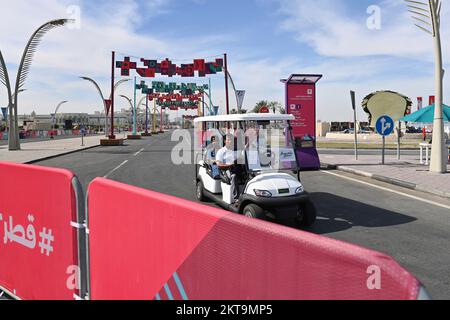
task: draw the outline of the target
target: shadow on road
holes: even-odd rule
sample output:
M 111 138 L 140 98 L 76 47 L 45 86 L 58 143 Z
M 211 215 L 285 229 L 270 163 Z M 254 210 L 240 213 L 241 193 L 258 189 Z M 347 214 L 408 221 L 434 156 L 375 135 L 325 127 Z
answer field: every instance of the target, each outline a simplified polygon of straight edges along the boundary
M 306 230 L 318 234 L 327 234 L 346 230 L 359 226 L 369 228 L 377 228 L 398 225 L 407 224 L 415 221 L 418 219 L 360 202 L 327 193 L 312 193 L 311 196 L 313 201 L 316 206 L 318 213 L 318 219 L 315 225 Z

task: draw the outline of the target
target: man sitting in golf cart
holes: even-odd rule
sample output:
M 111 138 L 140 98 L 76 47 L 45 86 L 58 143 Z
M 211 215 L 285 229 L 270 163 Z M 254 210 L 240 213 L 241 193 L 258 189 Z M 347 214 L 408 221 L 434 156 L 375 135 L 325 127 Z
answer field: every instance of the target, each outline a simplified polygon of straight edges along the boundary
M 235 202 L 239 199 L 239 188 L 237 184 L 237 175 L 235 169 L 235 164 L 237 160 L 237 153 L 234 149 L 234 135 L 230 134 L 227 134 L 226 137 L 225 147 L 224 147 L 217 152 L 216 158 L 216 162 L 219 168 L 225 176 L 227 180 L 231 183 L 231 193 Z

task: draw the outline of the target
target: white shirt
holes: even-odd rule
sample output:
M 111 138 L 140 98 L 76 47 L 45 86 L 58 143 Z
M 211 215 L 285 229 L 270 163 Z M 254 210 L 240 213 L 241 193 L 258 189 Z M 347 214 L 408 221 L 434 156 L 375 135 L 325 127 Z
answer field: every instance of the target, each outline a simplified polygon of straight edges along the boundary
M 236 153 L 232 150 L 229 150 L 226 146 L 218 151 L 216 157 L 216 161 L 226 165 L 233 165 L 237 159 L 236 157 Z

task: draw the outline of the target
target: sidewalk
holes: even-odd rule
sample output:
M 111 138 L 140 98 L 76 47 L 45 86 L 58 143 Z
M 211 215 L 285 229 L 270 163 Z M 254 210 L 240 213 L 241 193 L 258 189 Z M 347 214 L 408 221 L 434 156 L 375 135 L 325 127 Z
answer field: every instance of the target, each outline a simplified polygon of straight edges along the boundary
M 420 157 L 418 152 L 417 156 L 407 155 L 402 156 L 402 160 L 398 161 L 396 156 L 386 156 L 385 166 L 381 165 L 381 155 L 364 155 L 360 156 L 358 161 L 356 161 L 354 155 L 336 155 L 320 154 L 320 149 L 319 152 L 322 165 L 330 169 L 335 169 L 367 177 L 407 188 L 424 192 L 436 195 L 443 197 L 450 198 L 450 173 L 441 175 L 429 172 L 429 166 L 420 165 Z M 447 167 L 450 172 L 450 164 Z
M 84 146 L 81 146 L 81 137 L 69 139 L 55 140 L 35 142 L 21 143 L 21 151 L 8 151 L 8 145 L 0 146 L 0 161 L 19 163 L 30 163 L 68 154 L 83 150 L 89 149 L 100 145 L 100 140 L 105 136 L 100 135 L 96 136 L 84 137 Z

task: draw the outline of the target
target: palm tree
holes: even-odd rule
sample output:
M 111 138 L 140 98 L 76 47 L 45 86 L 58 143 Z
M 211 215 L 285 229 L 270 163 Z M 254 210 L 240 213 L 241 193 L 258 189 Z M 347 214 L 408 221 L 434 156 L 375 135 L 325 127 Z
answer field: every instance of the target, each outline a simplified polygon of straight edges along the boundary
M 262 100 L 257 103 L 252 111 L 252 113 L 258 113 L 259 111 L 262 107 L 267 107 L 269 103 L 267 100 Z
M 261 109 L 261 108 L 266 107 L 273 111 L 273 113 L 277 113 L 277 111 L 282 114 L 284 114 L 286 113 L 281 103 L 280 103 L 276 101 L 272 101 L 270 102 L 266 100 L 262 100 L 258 102 L 252 111 L 252 113 L 259 113 Z
M 285 114 L 286 112 L 281 103 L 277 101 L 271 101 L 273 102 L 269 102 L 268 107 L 272 110 L 274 114 L 278 112 L 281 114 Z

